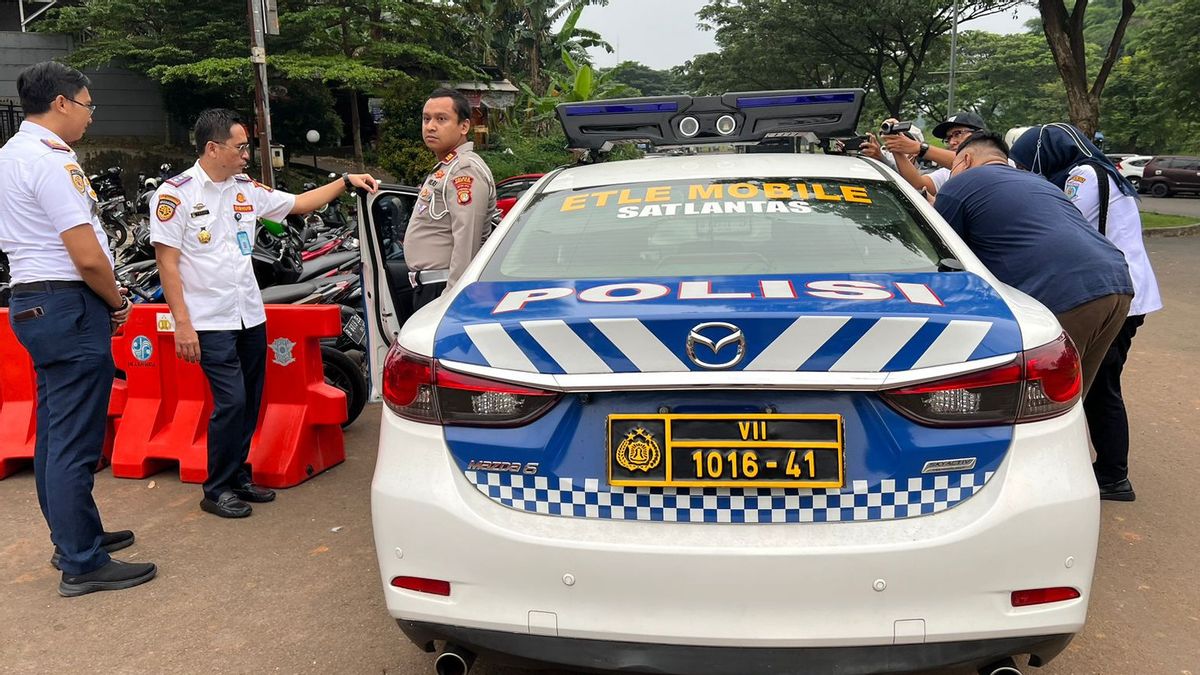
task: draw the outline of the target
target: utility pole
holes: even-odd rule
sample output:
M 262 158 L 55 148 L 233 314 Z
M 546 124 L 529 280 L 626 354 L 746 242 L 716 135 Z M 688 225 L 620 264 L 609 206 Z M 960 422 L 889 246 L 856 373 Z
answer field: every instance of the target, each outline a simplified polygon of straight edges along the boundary
M 255 75 L 255 108 L 262 183 L 270 187 L 275 186 L 271 155 L 271 138 L 269 102 L 267 92 L 266 55 L 264 29 L 264 9 L 261 0 L 248 0 L 248 20 L 250 24 L 251 53 L 250 58 Z
M 946 116 L 947 118 L 955 112 L 954 102 L 955 92 L 955 81 L 957 54 L 957 39 L 959 16 L 959 4 L 958 0 L 954 0 L 953 9 L 952 37 L 951 46 L 949 72 L 948 99 Z

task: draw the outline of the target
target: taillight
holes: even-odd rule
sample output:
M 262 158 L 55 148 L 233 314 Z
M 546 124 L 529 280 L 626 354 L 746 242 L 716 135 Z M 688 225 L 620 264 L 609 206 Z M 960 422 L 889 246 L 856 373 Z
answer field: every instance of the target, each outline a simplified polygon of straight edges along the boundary
M 1081 594 L 1077 589 L 1070 587 L 1054 587 L 1016 591 L 1011 592 L 1011 606 L 1016 607 L 1021 607 L 1060 602 L 1080 598 Z
M 383 397 L 390 410 L 407 419 L 434 424 L 476 426 L 518 426 L 532 421 L 546 412 L 561 397 L 559 393 L 521 386 L 458 373 L 440 367 L 430 359 L 416 355 L 396 346 L 388 353 L 383 370 Z
M 1082 387 L 1079 354 L 1064 332 L 1058 339 L 1045 345 L 1025 351 L 1012 363 L 969 375 L 883 392 L 882 396 L 893 408 L 917 422 L 932 426 L 986 426 L 1047 419 L 1065 413 L 1077 402 Z

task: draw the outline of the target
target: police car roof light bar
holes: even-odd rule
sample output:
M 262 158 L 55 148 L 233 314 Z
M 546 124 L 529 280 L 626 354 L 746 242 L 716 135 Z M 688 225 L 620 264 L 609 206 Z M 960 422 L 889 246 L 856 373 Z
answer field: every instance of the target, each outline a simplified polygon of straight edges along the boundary
M 559 104 L 556 111 L 571 148 L 602 152 L 619 142 L 644 142 L 656 146 L 673 146 L 715 143 L 753 144 L 770 137 L 797 136 L 810 133 L 822 138 L 854 135 L 865 93 L 862 89 L 736 92 L 704 97 L 678 96 L 649 97 Z

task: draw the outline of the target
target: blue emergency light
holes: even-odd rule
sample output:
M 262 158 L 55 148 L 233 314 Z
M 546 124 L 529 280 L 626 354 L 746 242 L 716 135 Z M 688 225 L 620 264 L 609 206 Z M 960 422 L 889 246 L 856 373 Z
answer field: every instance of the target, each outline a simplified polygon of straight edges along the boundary
M 618 142 L 642 142 L 661 147 L 713 143 L 757 143 L 765 138 L 793 136 L 811 133 L 819 139 L 854 135 L 865 92 L 861 89 L 823 90 L 806 90 L 739 92 L 704 97 L 676 96 L 650 97 L 560 104 L 556 111 L 571 148 L 602 152 Z

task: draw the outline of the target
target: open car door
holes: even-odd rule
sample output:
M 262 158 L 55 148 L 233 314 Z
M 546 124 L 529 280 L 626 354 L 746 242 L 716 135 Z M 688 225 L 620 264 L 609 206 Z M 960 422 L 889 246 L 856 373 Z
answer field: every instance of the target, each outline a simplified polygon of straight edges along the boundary
M 362 250 L 362 284 L 368 334 L 367 354 L 371 371 L 371 401 L 379 401 L 382 391 L 382 369 L 385 357 L 401 327 L 413 311 L 413 290 L 409 280 L 403 245 L 405 233 L 417 196 L 417 188 L 382 183 L 375 194 L 360 193 L 358 213 L 359 239 Z

